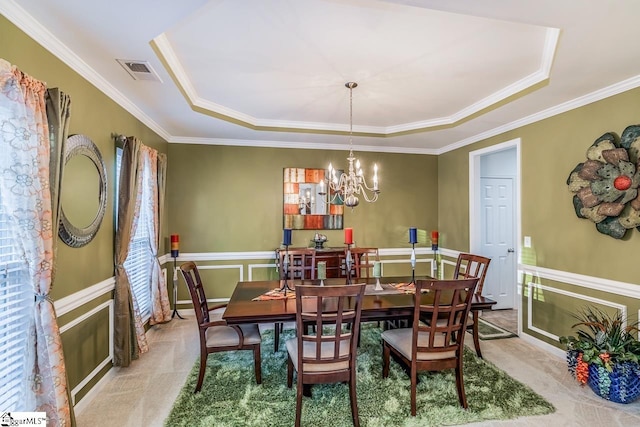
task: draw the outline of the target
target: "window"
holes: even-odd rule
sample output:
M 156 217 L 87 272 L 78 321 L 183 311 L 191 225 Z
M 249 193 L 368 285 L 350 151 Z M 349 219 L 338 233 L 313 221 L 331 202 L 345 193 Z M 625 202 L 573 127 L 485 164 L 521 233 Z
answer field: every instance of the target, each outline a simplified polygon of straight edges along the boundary
M 28 386 L 26 369 L 28 365 L 27 349 L 30 323 L 33 315 L 34 294 L 30 287 L 24 285 L 27 283 L 28 267 L 19 255 L 15 239 L 10 227 L 9 217 L 2 202 L 2 197 L 0 193 L 0 410 L 5 411 L 22 411 L 31 410 L 27 405 L 26 387 Z
M 150 246 L 149 224 L 152 219 L 152 215 L 149 191 L 149 186 L 145 184 L 151 177 L 148 162 L 144 162 L 142 179 L 143 185 L 142 198 L 140 206 L 140 213 L 136 228 L 136 232 L 130 244 L 127 258 L 124 264 L 127 271 L 133 295 L 135 296 L 143 323 L 149 319 L 151 307 L 151 280 L 153 256 Z M 118 147 L 116 156 L 118 184 L 122 157 L 122 149 Z

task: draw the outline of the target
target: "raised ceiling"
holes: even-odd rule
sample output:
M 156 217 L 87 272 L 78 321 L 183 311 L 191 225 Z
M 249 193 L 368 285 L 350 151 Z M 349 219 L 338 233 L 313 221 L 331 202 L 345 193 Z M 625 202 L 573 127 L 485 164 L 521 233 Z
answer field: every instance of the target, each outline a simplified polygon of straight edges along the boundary
M 359 150 L 437 154 L 640 85 L 640 57 L 632 46 L 640 37 L 640 2 L 616 0 L 530 0 L 385 1 L 365 0 L 264 0 L 98 1 L 6 0 L 0 4 L 0 12 L 170 142 L 304 148 L 347 148 L 349 123 L 349 92 L 344 83 L 352 80 L 360 85 L 353 92 L 353 115 L 354 145 Z M 134 80 L 117 59 L 146 63 L 160 80 Z

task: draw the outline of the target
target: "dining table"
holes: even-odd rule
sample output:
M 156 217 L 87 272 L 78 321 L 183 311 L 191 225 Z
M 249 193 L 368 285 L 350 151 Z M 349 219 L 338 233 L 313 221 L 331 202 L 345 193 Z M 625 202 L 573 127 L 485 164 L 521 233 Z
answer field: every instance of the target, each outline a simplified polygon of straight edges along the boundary
M 283 284 L 281 280 L 268 280 L 266 281 L 242 281 L 238 282 L 223 314 L 223 319 L 229 324 L 258 323 L 291 322 L 295 321 L 296 315 L 296 300 L 291 292 L 285 297 L 273 291 L 281 288 Z M 412 281 L 412 277 L 382 277 L 376 291 L 376 278 L 365 278 L 353 279 L 352 283 L 366 283 L 367 285 L 362 304 L 361 321 L 382 321 L 412 318 L 414 308 L 414 295 L 404 287 Z M 496 301 L 474 293 L 472 298 L 471 309 L 476 316 L 480 311 L 492 308 Z M 297 284 L 321 286 L 320 280 L 289 280 L 287 286 L 295 290 Z M 345 278 L 330 278 L 323 281 L 322 286 L 346 285 Z M 422 303 L 428 304 L 433 293 L 426 292 L 422 296 Z M 415 280 L 430 279 L 427 277 L 415 277 Z M 271 291 L 277 296 L 272 298 L 267 295 Z

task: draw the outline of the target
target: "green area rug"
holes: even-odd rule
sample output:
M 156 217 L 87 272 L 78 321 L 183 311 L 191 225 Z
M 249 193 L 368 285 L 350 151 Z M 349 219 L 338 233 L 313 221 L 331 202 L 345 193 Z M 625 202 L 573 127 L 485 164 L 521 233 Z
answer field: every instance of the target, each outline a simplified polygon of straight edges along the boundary
M 512 419 L 520 416 L 549 414 L 555 410 L 553 406 L 527 387 L 469 351 L 464 354 L 464 379 L 469 408 L 465 410 L 459 406 L 453 371 L 421 373 L 419 377 L 416 417 L 411 417 L 409 400 L 410 384 L 408 375 L 392 360 L 389 378 L 381 379 L 382 354 L 379 330 L 374 323 L 363 325 L 357 364 L 357 395 L 361 425 L 369 427 L 395 426 L 431 426 L 454 425 L 493 419 Z M 194 395 L 198 364 L 196 363 L 165 422 L 165 426 L 203 426 L 230 427 L 235 426 L 284 427 L 293 426 L 295 418 L 295 378 L 292 389 L 286 388 L 286 352 L 284 340 L 293 336 L 294 331 L 286 330 L 283 335 L 279 353 L 273 353 L 273 335 L 271 330 L 263 334 L 262 351 L 262 385 L 257 385 L 254 379 L 252 355 L 251 351 L 217 353 L 209 356 L 202 391 Z M 303 398 L 302 425 L 312 427 L 329 426 L 334 427 L 351 426 L 348 386 L 344 384 L 313 385 L 311 398 Z

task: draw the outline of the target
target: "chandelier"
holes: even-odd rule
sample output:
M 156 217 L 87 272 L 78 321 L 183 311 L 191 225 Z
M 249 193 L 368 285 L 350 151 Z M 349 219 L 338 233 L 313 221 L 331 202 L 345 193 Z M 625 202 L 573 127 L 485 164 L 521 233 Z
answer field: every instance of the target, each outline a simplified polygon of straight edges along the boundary
M 345 206 L 353 208 L 358 206 L 360 194 L 368 202 L 373 202 L 377 201 L 380 191 L 378 185 L 377 164 L 374 164 L 374 171 L 371 188 L 367 183 L 359 160 L 354 156 L 352 144 L 353 134 L 353 117 L 352 94 L 353 89 L 357 87 L 357 82 L 348 82 L 344 85 L 349 89 L 350 99 L 350 118 L 349 141 L 348 172 L 342 173 L 338 176 L 336 171 L 330 162 L 324 182 L 320 182 L 320 189 L 318 193 L 324 197 L 327 193 L 325 189 L 325 182 L 330 195 L 327 203 L 334 203 L 338 198 L 343 201 Z

